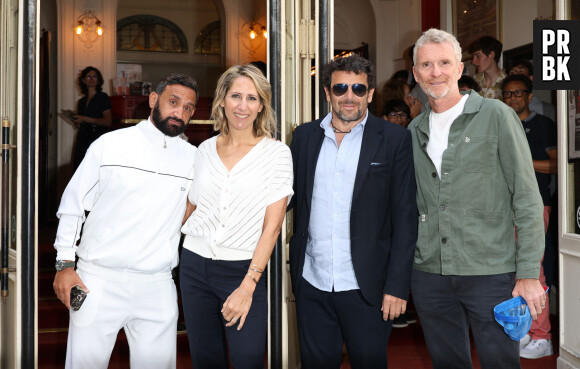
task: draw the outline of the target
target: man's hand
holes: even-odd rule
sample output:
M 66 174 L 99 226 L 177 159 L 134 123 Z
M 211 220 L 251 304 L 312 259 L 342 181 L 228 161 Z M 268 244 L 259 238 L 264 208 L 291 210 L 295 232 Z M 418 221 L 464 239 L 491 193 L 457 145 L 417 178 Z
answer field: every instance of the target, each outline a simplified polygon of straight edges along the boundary
M 86 293 L 90 292 L 86 287 L 74 269 L 75 268 L 70 267 L 65 269 L 61 271 L 56 272 L 55 278 L 53 284 L 53 288 L 57 296 L 62 303 L 70 310 L 70 293 L 73 286 L 79 285 Z
M 533 320 L 536 320 L 539 314 L 541 313 L 545 306 L 546 299 L 545 292 L 538 279 L 518 279 L 512 292 L 512 297 L 522 296 L 525 300 L 528 306 Z
M 383 312 L 383 318 L 386 322 L 386 320 L 393 320 L 401 315 L 405 313 L 407 301 L 388 294 L 384 294 L 383 299 L 381 311 Z

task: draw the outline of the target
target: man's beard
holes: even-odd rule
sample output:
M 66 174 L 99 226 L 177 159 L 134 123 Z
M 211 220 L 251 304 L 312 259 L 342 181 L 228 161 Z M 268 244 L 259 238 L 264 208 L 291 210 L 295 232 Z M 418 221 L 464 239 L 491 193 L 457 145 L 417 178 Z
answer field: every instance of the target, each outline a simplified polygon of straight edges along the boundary
M 366 108 L 364 109 L 363 110 L 359 103 L 359 108 L 356 112 L 352 112 L 351 111 L 350 116 L 346 113 L 340 109 L 337 109 L 335 113 L 339 119 L 348 124 L 349 123 L 357 121 L 364 117 L 364 116 L 366 112 Z M 342 103 L 345 104 L 350 104 L 354 102 L 350 101 L 346 101 Z
M 171 137 L 175 137 L 179 135 L 185 131 L 186 127 L 185 123 L 181 119 L 177 118 L 167 117 L 162 120 L 161 114 L 159 108 L 159 103 L 157 102 L 153 110 L 152 114 L 152 118 L 153 122 L 158 129 L 164 134 Z M 170 125 L 168 120 L 173 120 L 180 123 L 180 126 Z
M 450 90 L 448 85 L 446 85 L 442 92 L 437 93 L 432 89 L 428 83 L 422 83 L 422 81 L 418 81 L 419 84 L 425 93 L 430 97 L 434 99 L 439 99 L 444 97 L 448 95 L 449 91 Z

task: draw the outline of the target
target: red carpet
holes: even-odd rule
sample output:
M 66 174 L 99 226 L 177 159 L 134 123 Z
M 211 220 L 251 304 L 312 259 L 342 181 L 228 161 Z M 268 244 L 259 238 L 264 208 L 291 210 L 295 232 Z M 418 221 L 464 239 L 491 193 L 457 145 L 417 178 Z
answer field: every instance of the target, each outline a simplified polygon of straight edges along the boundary
M 432 366 L 421 328 L 420 323 L 416 324 L 412 324 L 405 328 L 393 328 L 388 347 L 388 351 L 389 369 L 432 369 Z M 557 354 L 536 360 L 520 359 L 522 369 L 556 369 Z M 473 369 L 482 369 L 474 347 L 472 343 L 472 347 Z M 557 316 L 551 316 L 553 338 L 557 339 Z M 341 369 L 350 369 L 347 359 L 341 364 Z M 554 352 L 558 353 L 558 343 L 554 341 Z

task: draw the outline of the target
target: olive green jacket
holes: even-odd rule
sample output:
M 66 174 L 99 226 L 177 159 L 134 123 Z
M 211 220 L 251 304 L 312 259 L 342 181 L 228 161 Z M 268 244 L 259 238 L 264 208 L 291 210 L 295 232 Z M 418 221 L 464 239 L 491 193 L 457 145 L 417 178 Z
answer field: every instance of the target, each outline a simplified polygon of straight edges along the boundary
M 484 98 L 472 91 L 461 114 L 451 125 L 448 141 L 448 147 L 443 154 L 440 179 L 426 149 L 429 138 L 429 122 L 430 108 L 413 120 L 409 127 L 412 135 L 419 215 L 418 237 L 414 260 L 414 268 L 426 272 L 448 275 L 488 275 L 516 271 L 516 278 L 538 278 L 544 247 L 543 207 L 534 172 L 530 151 L 522 125 L 515 112 L 501 101 Z M 517 242 L 514 230 L 517 226 Z

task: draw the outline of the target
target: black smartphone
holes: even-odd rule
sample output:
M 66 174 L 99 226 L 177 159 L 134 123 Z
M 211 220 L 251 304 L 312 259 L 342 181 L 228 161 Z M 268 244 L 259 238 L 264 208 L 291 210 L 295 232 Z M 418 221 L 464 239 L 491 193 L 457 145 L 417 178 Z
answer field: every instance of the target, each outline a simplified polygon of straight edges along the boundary
M 76 285 L 71 289 L 70 298 L 70 303 L 71 309 L 75 310 L 73 311 L 78 311 L 81 307 L 87 296 L 86 292 L 78 285 Z

